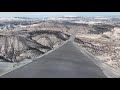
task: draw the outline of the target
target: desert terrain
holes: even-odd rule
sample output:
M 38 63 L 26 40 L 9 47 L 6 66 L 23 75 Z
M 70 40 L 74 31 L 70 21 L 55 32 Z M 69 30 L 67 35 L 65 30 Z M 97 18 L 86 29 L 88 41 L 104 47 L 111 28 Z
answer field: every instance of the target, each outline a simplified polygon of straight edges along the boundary
M 67 40 L 69 39 L 72 34 L 74 30 L 78 31 L 75 37 L 74 43 L 80 46 L 81 48 L 81 46 L 89 52 L 100 60 L 107 64 L 112 68 L 114 68 L 119 71 L 120 69 L 120 43 L 120 29 L 119 22 L 114 21 L 105 21 L 104 19 L 103 23 L 98 23 L 98 20 L 91 23 L 91 19 L 86 21 L 86 18 L 82 18 L 88 23 L 77 21 L 82 19 L 80 18 L 70 18 L 66 17 L 62 18 L 62 17 L 59 19 L 55 19 L 51 18 L 46 20 L 32 19 L 23 19 L 19 18 L 7 19 L 0 19 L 0 73 L 2 73 L 8 71 L 12 69 L 16 66 L 21 64 L 30 62 L 40 56 L 56 48 L 57 48 Z M 89 23 L 87 22 L 90 21 Z

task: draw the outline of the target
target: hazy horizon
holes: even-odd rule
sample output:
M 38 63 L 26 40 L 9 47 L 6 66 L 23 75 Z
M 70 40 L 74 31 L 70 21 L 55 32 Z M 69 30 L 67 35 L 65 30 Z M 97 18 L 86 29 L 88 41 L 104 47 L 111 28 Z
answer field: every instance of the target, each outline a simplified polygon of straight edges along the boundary
M 23 17 L 34 18 L 38 18 L 53 17 L 68 16 L 97 16 L 110 15 L 108 16 L 113 15 L 120 15 L 120 12 L 0 12 L 0 17 L 6 17 L 4 18 L 9 17 Z

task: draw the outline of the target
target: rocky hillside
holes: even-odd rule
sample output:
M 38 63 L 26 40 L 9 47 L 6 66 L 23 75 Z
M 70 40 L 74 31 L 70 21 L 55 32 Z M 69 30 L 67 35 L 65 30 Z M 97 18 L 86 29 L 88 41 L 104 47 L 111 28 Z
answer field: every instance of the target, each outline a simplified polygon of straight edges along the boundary
M 75 42 L 79 45 L 86 49 L 87 50 L 95 56 L 106 63 L 107 64 L 117 69 L 120 69 L 120 42 L 119 44 L 120 40 L 120 28 L 112 25 L 93 25 L 95 26 L 91 25 L 93 26 L 88 26 L 91 28 L 88 28 L 88 32 L 84 33 L 80 33 L 80 31 L 76 36 Z
M 35 31 L 27 32 L 27 31 L 22 35 L 19 33 L 15 34 L 17 33 L 8 34 L 11 32 L 7 32 L 9 33 L 5 35 L 0 35 L 0 57 L 2 61 L 13 62 L 19 62 L 25 59 L 32 59 L 37 57 L 57 47 L 62 44 L 62 43 L 68 39 L 69 39 L 69 35 L 63 33 L 58 31 L 51 31 L 45 30 L 47 31 L 43 30 L 45 31 Z

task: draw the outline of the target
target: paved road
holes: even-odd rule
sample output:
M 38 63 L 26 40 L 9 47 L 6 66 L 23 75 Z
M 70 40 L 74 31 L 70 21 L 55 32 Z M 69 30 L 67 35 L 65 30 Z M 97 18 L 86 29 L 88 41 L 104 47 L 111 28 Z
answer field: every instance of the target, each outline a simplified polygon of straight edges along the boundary
M 100 68 L 97 66 L 87 57 L 78 49 L 74 46 L 72 42 L 74 41 L 75 36 L 77 32 L 78 31 L 73 31 L 73 33 L 71 37 L 67 43 L 62 46 L 58 49 L 57 49 L 51 53 L 48 54 L 40 58 L 39 58 L 31 63 L 15 70 L 7 74 L 2 76 L 1 78 L 102 78 L 106 77 Z
M 69 41 L 61 47 L 51 53 L 48 54 L 40 58 L 39 58 L 31 63 L 28 64 L 11 72 L 7 74 L 2 76 L 1 78 L 107 78 L 106 76 L 98 66 L 96 65 L 88 58 L 79 50 L 73 45 L 71 41 Z

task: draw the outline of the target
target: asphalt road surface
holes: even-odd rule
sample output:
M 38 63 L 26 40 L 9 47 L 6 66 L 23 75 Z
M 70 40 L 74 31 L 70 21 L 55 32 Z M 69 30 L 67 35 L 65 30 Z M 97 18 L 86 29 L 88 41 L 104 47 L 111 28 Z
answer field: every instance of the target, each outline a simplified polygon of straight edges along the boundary
M 48 54 L 26 65 L 13 71 L 2 76 L 0 77 L 3 78 L 107 78 L 107 77 L 98 66 L 87 57 L 78 49 L 75 47 L 71 41 L 68 41 L 68 42 L 57 49 L 51 53 Z

